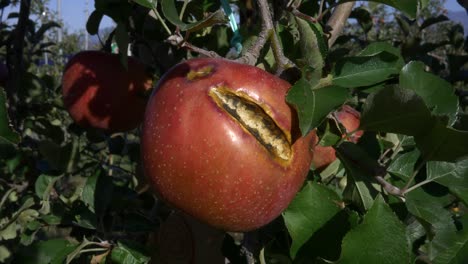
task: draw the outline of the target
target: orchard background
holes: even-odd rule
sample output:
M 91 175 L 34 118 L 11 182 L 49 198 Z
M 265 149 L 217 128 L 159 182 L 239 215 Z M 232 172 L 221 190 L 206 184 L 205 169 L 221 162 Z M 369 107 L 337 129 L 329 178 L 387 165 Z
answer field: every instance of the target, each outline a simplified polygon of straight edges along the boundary
M 468 88 L 468 43 L 463 27 L 448 20 L 442 1 L 421 0 L 352 2 L 320 0 L 230 1 L 234 17 L 229 25 L 229 9 L 221 6 L 228 1 L 200 0 L 185 1 L 165 0 L 97 0 L 87 22 L 87 32 L 99 36 L 100 44 L 90 48 L 113 52 L 120 51 L 120 64 L 127 65 L 129 54 L 144 64 L 156 83 L 163 74 L 180 61 L 200 56 L 224 57 L 257 66 L 292 83 L 286 100 L 297 110 L 300 129 L 303 135 L 316 128 L 320 147 L 332 146 L 338 159 L 318 170 L 313 165 L 302 188 L 287 209 L 273 222 L 257 230 L 245 233 L 224 232 L 205 225 L 158 200 L 143 175 L 140 153 L 140 127 L 128 132 L 111 133 L 75 125 L 64 107 L 60 85 L 63 69 L 70 56 L 79 51 L 79 37 L 64 30 L 63 41 L 55 44 L 57 29 L 61 24 L 52 17 L 42 18 L 45 2 L 26 0 L 16 1 L 0 0 L 0 83 L 3 87 L 0 91 L 0 263 L 236 263 L 468 263 Z M 364 131 L 359 140 L 351 140 L 356 131 L 349 131 L 339 120 L 337 112 L 344 104 L 360 111 L 360 130 Z M 111 30 L 103 31 L 99 23 L 105 15 L 117 23 Z M 11 6 L 19 6 L 19 12 L 6 13 Z M 45 52 L 52 63 L 43 64 Z

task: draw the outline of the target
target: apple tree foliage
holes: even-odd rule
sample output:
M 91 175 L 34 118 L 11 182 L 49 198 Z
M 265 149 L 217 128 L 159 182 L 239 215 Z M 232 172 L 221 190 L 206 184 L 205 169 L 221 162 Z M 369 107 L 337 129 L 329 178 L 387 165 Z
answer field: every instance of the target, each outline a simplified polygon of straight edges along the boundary
M 155 81 L 171 67 L 181 60 L 198 56 L 221 56 L 236 59 L 254 56 L 253 64 L 288 80 L 293 84 L 286 100 L 297 110 L 300 130 L 304 134 L 315 128 L 321 139 L 319 144 L 336 148 L 338 159 L 320 173 L 312 167 L 304 186 L 281 216 L 272 223 L 258 230 L 243 234 L 225 233 L 221 242 L 208 254 L 221 255 L 233 263 L 468 263 L 468 68 L 468 43 L 462 27 L 449 21 L 439 1 L 419 0 L 396 1 L 386 0 L 370 1 L 356 5 L 345 19 L 349 22 L 334 43 L 328 40 L 337 24 L 330 23 L 337 9 L 348 1 L 270 1 L 270 17 L 266 18 L 256 4 L 266 5 L 267 1 L 231 1 L 234 14 L 238 15 L 239 31 L 233 34 L 220 1 L 208 0 L 177 1 L 173 0 L 96 0 L 86 26 L 90 34 L 98 34 L 102 18 L 107 15 L 117 24 L 107 39 L 102 39 L 102 48 L 110 52 L 113 42 L 118 46 L 125 65 L 127 50 L 153 70 Z M 0 55 L 4 66 L 0 96 L 0 263 L 159 263 L 161 256 L 183 256 L 179 251 L 162 252 L 165 241 L 157 240 L 159 231 L 169 218 L 171 208 L 157 199 L 148 189 L 141 171 L 139 148 L 139 129 L 124 133 L 106 134 L 93 129 L 84 130 L 73 123 L 63 107 L 60 91 L 60 75 L 55 71 L 43 71 L 39 60 L 48 52 L 60 68 L 59 43 L 55 43 L 54 30 L 60 23 L 39 18 L 37 1 L 11 1 L 1 0 Z M 366 131 L 358 143 L 347 142 L 341 134 L 343 130 L 330 113 L 344 104 L 351 105 L 361 113 L 360 129 Z M 197 247 L 181 243 L 180 251 L 197 255 Z M 6 14 L 11 4 L 20 6 L 19 12 Z M 262 24 L 266 19 L 272 22 L 267 32 Z M 257 47 L 258 54 L 251 53 Z

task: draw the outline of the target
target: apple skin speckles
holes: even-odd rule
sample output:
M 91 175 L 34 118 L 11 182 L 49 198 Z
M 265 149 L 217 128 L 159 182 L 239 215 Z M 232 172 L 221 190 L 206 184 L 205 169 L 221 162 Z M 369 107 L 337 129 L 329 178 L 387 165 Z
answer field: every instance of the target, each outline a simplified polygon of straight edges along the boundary
M 222 59 L 193 59 L 177 65 L 162 77 L 148 103 L 143 123 L 141 147 L 144 171 L 155 191 L 161 198 L 173 206 L 196 218 L 217 228 L 228 231 L 247 231 L 259 228 L 279 216 L 288 205 L 302 185 L 308 172 L 317 138 L 314 131 L 305 137 L 300 136 L 295 112 L 284 100 L 290 84 L 258 68 Z M 273 121 L 275 131 L 274 135 L 280 134 L 285 136 L 281 141 L 286 145 L 278 149 L 288 151 L 282 158 L 278 158 L 280 151 L 271 151 L 226 110 L 216 103 L 210 90 L 221 87 L 227 93 L 246 98 Z M 206 72 L 199 69 L 211 69 Z

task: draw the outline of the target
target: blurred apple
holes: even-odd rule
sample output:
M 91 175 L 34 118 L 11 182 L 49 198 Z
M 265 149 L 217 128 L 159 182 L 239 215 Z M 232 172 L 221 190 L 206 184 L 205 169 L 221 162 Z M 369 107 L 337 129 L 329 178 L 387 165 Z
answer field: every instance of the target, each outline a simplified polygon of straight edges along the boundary
M 333 113 L 334 118 L 345 128 L 346 132 L 341 136 L 346 137 L 346 140 L 357 143 L 363 132 L 362 130 L 358 130 L 360 123 L 360 113 L 353 108 L 347 105 L 343 105 L 341 109 Z M 317 145 L 314 149 L 314 154 L 312 163 L 314 168 L 319 171 L 321 171 L 327 167 L 330 164 L 336 160 L 336 154 L 335 149 L 331 146 L 323 146 Z
M 62 81 L 62 91 L 64 104 L 73 120 L 81 126 L 87 128 L 91 127 L 110 132 L 127 131 L 136 128 L 142 121 L 147 100 L 145 94 L 152 86 L 152 79 L 145 69 L 144 65 L 132 58 L 128 57 L 128 69 L 125 69 L 120 60 L 119 55 L 96 51 L 84 51 L 75 55 L 67 64 L 64 71 Z

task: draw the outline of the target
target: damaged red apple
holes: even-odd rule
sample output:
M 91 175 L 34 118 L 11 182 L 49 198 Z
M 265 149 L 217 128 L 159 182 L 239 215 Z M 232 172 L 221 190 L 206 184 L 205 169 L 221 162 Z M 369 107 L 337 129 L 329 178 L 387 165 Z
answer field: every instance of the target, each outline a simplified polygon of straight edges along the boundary
M 245 65 L 222 59 L 193 59 L 177 65 L 162 78 L 148 103 L 143 124 L 141 143 L 143 164 L 145 173 L 155 190 L 163 200 L 198 219 L 215 227 L 228 231 L 246 231 L 258 228 L 272 221 L 286 208 L 301 186 L 308 172 L 316 139 L 314 131 L 304 137 L 300 136 L 295 112 L 284 100 L 290 84 L 256 67 Z

